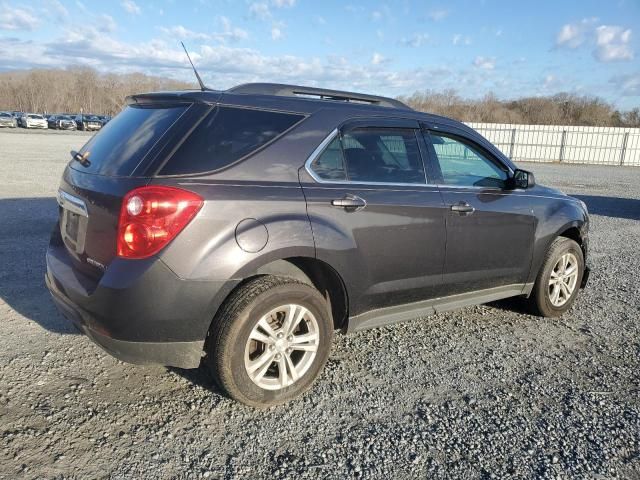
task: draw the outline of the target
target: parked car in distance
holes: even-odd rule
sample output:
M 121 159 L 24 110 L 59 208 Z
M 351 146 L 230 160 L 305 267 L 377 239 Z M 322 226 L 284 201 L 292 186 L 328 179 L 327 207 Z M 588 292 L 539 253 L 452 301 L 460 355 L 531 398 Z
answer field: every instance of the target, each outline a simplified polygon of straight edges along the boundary
M 234 399 L 260 408 L 288 401 L 310 388 L 328 358 L 334 331 L 352 332 L 509 297 L 520 297 L 538 316 L 555 317 L 567 312 L 586 283 L 589 221 L 586 204 L 557 190 L 537 184 L 533 173 L 522 170 L 476 131 L 455 120 L 416 111 L 395 99 L 354 93 L 279 84 L 244 84 L 225 91 L 190 91 L 133 95 L 123 111 L 73 155 L 63 174 L 58 193 L 60 215 L 46 254 L 46 283 L 60 311 L 95 342 L 122 361 L 208 369 L 222 390 Z
M 103 126 L 107 124 L 111 119 L 111 116 L 105 115 L 98 115 L 97 118 L 101 121 L 102 125 Z
M 48 127 L 47 121 L 43 115 L 31 113 L 26 113 L 21 116 L 18 121 L 20 126 L 27 129 L 32 128 L 36 128 L 47 129 Z
M 102 122 L 97 116 L 93 115 L 86 115 L 80 114 L 75 117 L 75 120 L 78 130 L 89 131 L 93 131 L 100 130 L 102 126 Z
M 77 126 L 76 122 L 70 117 L 65 115 L 51 115 L 48 120 L 48 124 L 49 128 L 53 129 L 70 130 L 76 130 Z
M 4 127 L 15 128 L 17 127 L 17 121 L 10 112 L 0 112 L 0 127 Z

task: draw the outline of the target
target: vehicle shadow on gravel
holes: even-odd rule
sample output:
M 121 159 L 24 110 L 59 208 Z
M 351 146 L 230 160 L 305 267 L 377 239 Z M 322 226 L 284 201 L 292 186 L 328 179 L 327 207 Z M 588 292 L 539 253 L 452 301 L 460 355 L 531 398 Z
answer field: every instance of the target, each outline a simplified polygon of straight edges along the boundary
M 56 199 L 52 197 L 20 198 L 0 199 L 0 298 L 14 310 L 27 319 L 37 323 L 48 331 L 63 334 L 76 334 L 80 333 L 57 311 L 44 282 L 45 264 L 45 254 L 51 232 L 57 220 L 58 210 Z
M 626 219 L 636 220 L 640 220 L 640 199 L 601 196 L 589 195 L 571 195 L 585 202 L 590 214 Z
M 195 369 L 183 369 L 175 367 L 167 367 L 168 370 L 182 377 L 191 383 L 221 397 L 227 398 L 226 396 L 218 387 L 211 375 L 203 365 L 200 365 L 200 367 Z

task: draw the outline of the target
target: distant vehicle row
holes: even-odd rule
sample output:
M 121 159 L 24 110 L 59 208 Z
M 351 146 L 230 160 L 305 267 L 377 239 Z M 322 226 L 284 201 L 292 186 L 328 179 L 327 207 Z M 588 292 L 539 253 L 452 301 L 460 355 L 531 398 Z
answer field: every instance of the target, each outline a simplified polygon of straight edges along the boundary
M 16 112 L 0 112 L 0 127 L 7 127 L 14 128 L 18 127 L 27 128 L 32 128 L 93 131 L 99 130 L 111 120 L 110 116 L 101 115 L 67 114 L 54 114 L 44 115 L 32 113 Z

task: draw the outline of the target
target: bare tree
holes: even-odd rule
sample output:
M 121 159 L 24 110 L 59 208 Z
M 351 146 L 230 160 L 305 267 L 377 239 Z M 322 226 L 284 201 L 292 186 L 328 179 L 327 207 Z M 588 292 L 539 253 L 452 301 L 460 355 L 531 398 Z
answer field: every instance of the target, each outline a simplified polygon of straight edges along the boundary
M 123 107 L 127 95 L 151 91 L 195 88 L 193 84 L 151 76 L 140 73 L 122 75 L 112 74 L 102 74 L 93 69 L 85 67 L 74 67 L 67 69 L 38 69 L 0 73 L 0 110 L 51 113 L 89 113 L 114 115 Z

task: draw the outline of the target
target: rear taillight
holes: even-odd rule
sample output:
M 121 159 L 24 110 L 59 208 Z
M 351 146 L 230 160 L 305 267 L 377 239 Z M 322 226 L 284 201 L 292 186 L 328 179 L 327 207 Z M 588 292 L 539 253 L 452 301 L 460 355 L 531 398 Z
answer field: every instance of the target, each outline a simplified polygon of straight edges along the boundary
M 145 258 L 158 252 L 180 233 L 203 206 L 203 199 L 198 195 L 192 192 L 176 188 L 164 186 L 147 186 L 132 190 L 124 197 L 119 218 L 117 245 L 117 256 L 131 258 Z

